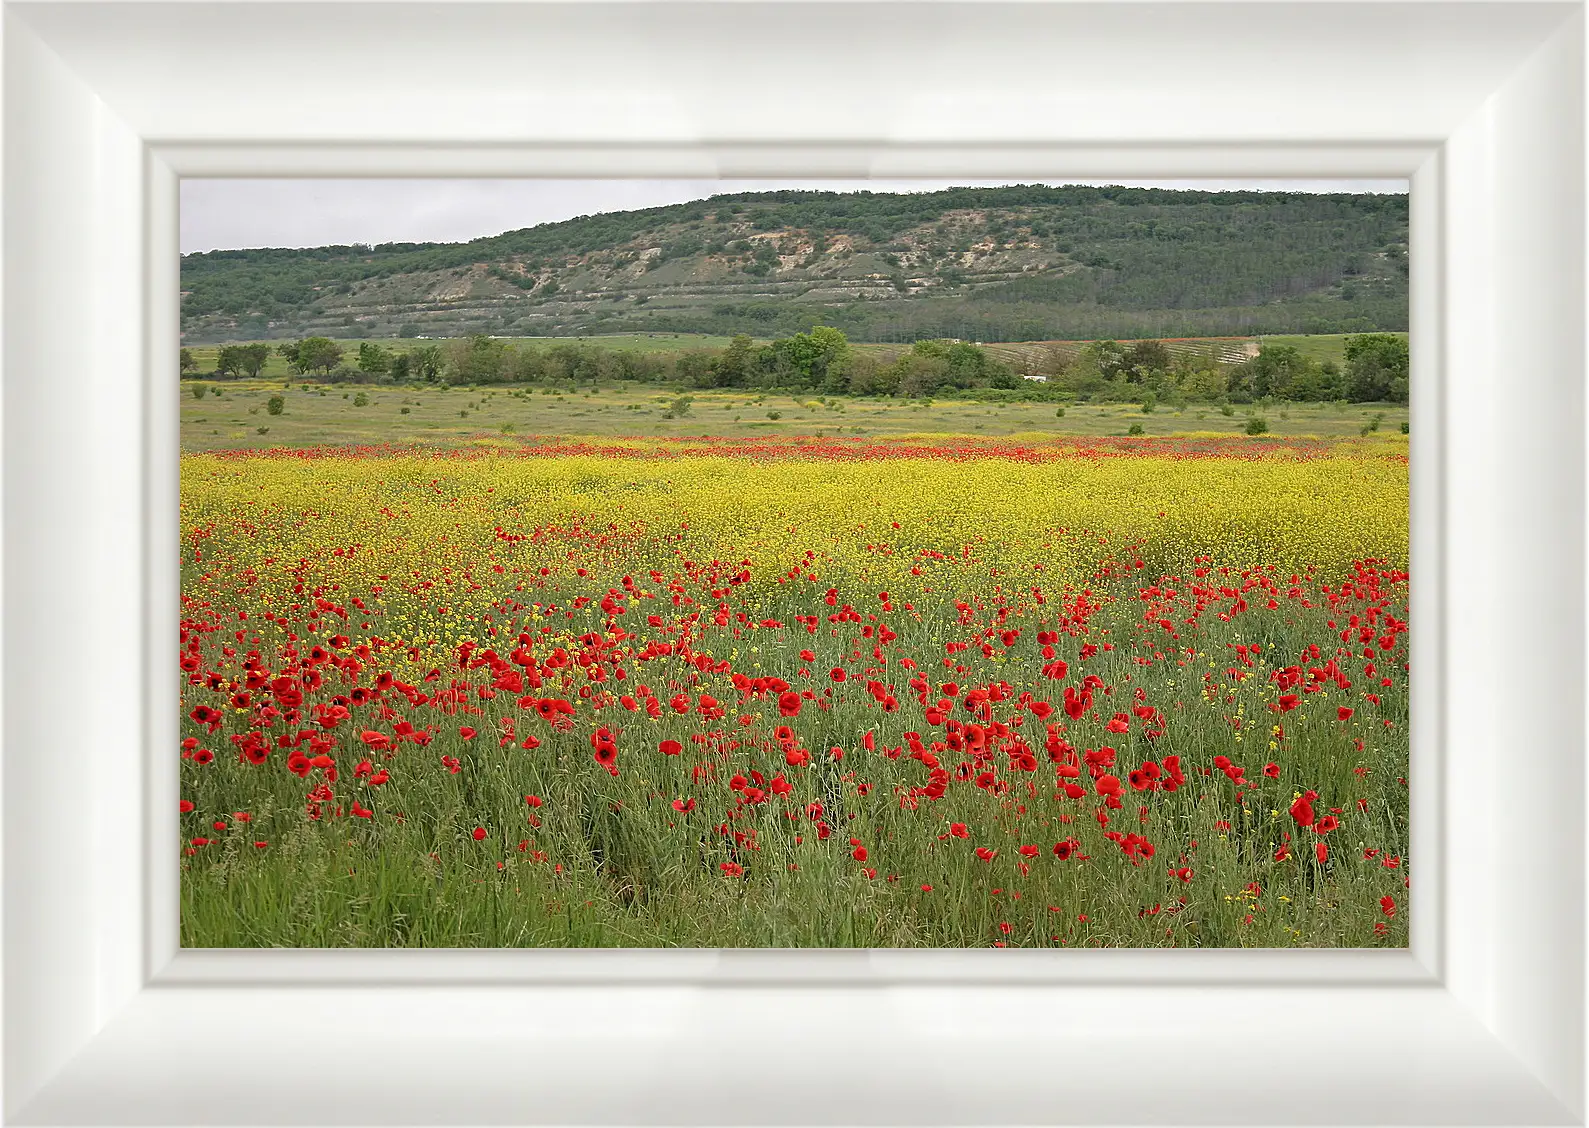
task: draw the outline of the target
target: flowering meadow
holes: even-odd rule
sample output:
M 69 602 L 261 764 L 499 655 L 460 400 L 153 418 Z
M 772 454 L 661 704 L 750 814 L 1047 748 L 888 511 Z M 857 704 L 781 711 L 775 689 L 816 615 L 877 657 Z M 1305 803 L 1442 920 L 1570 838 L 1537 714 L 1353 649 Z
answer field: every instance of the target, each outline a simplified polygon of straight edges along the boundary
M 181 463 L 181 937 L 186 946 L 1362 947 L 1408 942 L 1408 508 L 1406 439 L 1376 436 L 1353 441 L 1242 439 L 555 440 L 456 448 L 350 447 L 186 454 Z

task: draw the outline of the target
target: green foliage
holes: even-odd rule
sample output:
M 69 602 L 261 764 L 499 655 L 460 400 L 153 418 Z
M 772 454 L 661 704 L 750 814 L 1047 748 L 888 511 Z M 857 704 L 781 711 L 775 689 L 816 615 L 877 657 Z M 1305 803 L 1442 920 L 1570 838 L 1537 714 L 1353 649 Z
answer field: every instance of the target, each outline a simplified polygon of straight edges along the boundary
M 1406 337 L 1387 333 L 1374 333 L 1351 337 L 1345 347 L 1347 398 L 1354 402 L 1407 402 L 1409 383 L 1409 347 Z
M 509 365 L 509 348 L 505 341 L 478 334 L 466 339 L 450 342 L 446 350 L 447 356 L 445 378 L 448 385 L 500 383 L 507 379 L 512 371 Z
M 321 335 L 300 340 L 288 353 L 287 346 L 278 347 L 278 351 L 284 355 L 295 372 L 301 373 L 314 372 L 329 375 L 340 363 L 344 351 L 341 345 Z
M 407 354 L 409 361 L 409 370 L 412 378 L 428 383 L 433 383 L 439 380 L 444 369 L 444 360 L 441 348 L 437 345 L 426 345 L 412 350 Z
M 1140 423 L 1133 422 L 1129 427 L 1127 433 L 1130 436 L 1139 436 L 1145 433 L 1144 426 Z
M 197 370 L 197 361 L 191 348 L 181 347 L 179 353 L 179 373 L 184 375 Z
M 191 392 L 195 399 L 203 400 L 209 390 L 209 386 L 202 384 L 196 384 L 191 387 Z
M 380 345 L 365 341 L 358 346 L 357 365 L 361 372 L 374 376 L 382 376 L 391 372 L 393 361 L 392 354 Z
M 370 401 L 367 393 L 360 391 L 353 396 L 352 403 L 354 407 L 363 407 L 368 405 Z
M 283 414 L 285 405 L 285 400 L 283 396 L 279 395 L 272 395 L 267 401 L 266 407 L 268 415 L 277 416 Z
M 1252 415 L 1247 421 L 1245 428 L 1245 433 L 1252 436 L 1264 434 L 1268 432 L 1268 425 L 1266 419 L 1260 415 Z

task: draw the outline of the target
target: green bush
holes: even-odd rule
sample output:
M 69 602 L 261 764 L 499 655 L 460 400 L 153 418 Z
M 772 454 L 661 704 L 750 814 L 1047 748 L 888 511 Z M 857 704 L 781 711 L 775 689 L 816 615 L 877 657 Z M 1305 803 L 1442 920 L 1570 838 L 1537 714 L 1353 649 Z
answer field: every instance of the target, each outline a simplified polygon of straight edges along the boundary
M 1250 416 L 1247 421 L 1245 429 L 1245 433 L 1249 435 L 1260 435 L 1268 432 L 1268 427 L 1266 419 L 1262 416 L 1258 415 Z
M 369 405 L 369 398 L 367 394 L 361 391 L 354 396 L 352 402 L 354 407 L 362 407 Z
M 1400 432 L 1405 435 L 1410 433 L 1410 424 L 1408 420 L 1403 420 L 1400 425 Z
M 195 399 L 202 400 L 209 390 L 207 386 L 202 384 L 196 384 L 192 386 L 191 391 Z
M 1157 405 L 1157 398 L 1155 393 L 1149 392 L 1143 396 L 1141 407 L 1141 411 L 1145 414 L 1152 413 Z
M 270 429 L 268 426 L 260 426 L 256 428 L 256 433 L 262 435 L 267 434 Z
M 285 401 L 284 397 L 277 395 L 272 395 L 267 401 L 266 407 L 267 413 L 273 416 L 278 416 L 284 413 Z
M 1223 417 L 1232 417 L 1235 413 L 1234 407 L 1229 402 L 1220 404 L 1220 412 Z
M 411 413 L 411 409 L 406 406 L 400 408 L 400 414 L 406 415 Z
M 1056 418 L 1064 418 L 1066 413 L 1066 408 L 1063 406 L 1059 406 L 1056 411 Z
M 1132 423 L 1129 427 L 1127 432 L 1128 436 L 1139 436 L 1145 433 L 1143 426 L 1139 423 Z
M 767 417 L 771 420 L 777 420 L 781 418 L 781 412 L 775 410 L 767 412 Z

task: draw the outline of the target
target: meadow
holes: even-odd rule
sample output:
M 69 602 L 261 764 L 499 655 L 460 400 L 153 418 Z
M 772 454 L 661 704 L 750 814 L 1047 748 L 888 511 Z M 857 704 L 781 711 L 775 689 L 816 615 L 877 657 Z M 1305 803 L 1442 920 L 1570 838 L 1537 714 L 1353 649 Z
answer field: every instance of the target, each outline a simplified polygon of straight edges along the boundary
M 1262 407 L 1235 405 L 1227 416 L 1218 405 L 1198 403 L 1143 412 L 1141 405 L 1127 403 L 1058 405 L 1045 401 L 1001 403 L 972 399 L 922 400 L 735 391 L 670 391 L 651 385 L 608 385 L 598 390 L 519 386 L 332 385 L 263 380 L 185 381 L 180 410 L 180 436 L 185 452 L 331 444 L 421 443 L 434 445 L 535 443 L 543 435 L 687 437 L 706 434 L 731 437 L 892 437 L 959 434 L 984 437 L 1127 436 L 1135 425 L 1149 438 L 1193 434 L 1240 435 L 1254 415 L 1262 416 L 1269 434 L 1282 437 L 1347 438 L 1364 432 L 1397 433 L 1408 418 L 1407 407 L 1387 404 L 1284 403 Z M 272 396 L 282 397 L 281 415 L 268 413 Z
M 1044 405 L 912 404 L 698 393 L 681 417 L 656 390 L 543 395 L 520 389 L 298 389 L 274 382 L 182 399 L 182 943 L 192 946 L 1404 946 L 1408 940 L 1407 444 L 1390 409 L 1291 408 L 1258 438 L 1233 434 L 1242 419 Z M 1126 417 L 1147 427 L 1212 434 L 1123 438 Z M 266 394 L 284 394 L 283 414 L 267 415 Z

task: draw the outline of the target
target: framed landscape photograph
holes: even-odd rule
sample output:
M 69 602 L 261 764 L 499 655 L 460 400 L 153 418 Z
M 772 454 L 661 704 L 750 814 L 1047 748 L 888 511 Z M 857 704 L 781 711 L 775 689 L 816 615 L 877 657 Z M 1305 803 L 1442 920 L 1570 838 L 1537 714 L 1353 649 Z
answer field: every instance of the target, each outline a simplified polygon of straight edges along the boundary
M 183 947 L 1405 947 L 1412 863 L 1408 814 L 1409 216 L 1405 182 L 1170 185 L 189 180 L 183 187 L 182 331 L 181 862 Z M 445 214 L 455 241 L 414 238 Z
M 1578 4 L 375 5 L 8 4 L 4 47 L 5 1117 L 19 1123 L 1583 1123 L 1584 16 Z M 808 44 L 818 14 L 839 22 L 788 83 L 748 82 L 769 44 Z M 821 1083 L 790 1101 L 747 1101 L 746 1082 L 796 1060 Z M 191 82 L 194 58 L 264 80 Z M 856 83 L 904 61 L 931 82 Z M 355 40 L 381 66 L 354 71 L 340 52 Z M 1232 1087 L 1231 1060 L 1265 1063 Z

